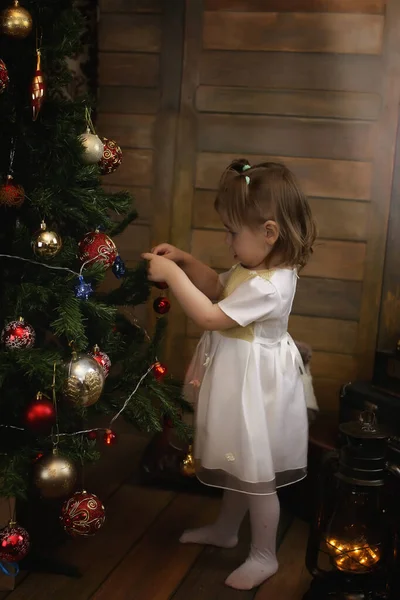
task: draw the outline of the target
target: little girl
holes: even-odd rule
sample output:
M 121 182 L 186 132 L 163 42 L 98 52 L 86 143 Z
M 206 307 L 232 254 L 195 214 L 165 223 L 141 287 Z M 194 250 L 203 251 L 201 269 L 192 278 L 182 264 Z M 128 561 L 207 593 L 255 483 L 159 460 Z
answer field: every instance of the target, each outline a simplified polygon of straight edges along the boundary
M 143 256 L 147 261 L 150 281 L 166 281 L 186 315 L 206 332 L 200 341 L 186 378 L 186 388 L 191 390 L 190 399 L 196 401 L 195 455 L 198 478 L 205 484 L 225 489 L 220 516 L 213 525 L 184 532 L 180 542 L 214 545 L 229 549 L 237 544 L 239 527 L 248 509 L 251 523 L 251 549 L 247 560 L 227 578 L 226 584 L 236 589 L 247 590 L 259 585 L 277 571 L 276 536 L 280 510 L 276 489 L 299 481 L 306 476 L 308 432 L 307 408 L 302 377 L 304 368 L 300 354 L 287 329 L 297 282 L 297 271 L 306 264 L 312 251 L 316 230 L 308 202 L 291 173 L 283 164 L 269 162 L 251 166 L 245 159 L 231 163 L 222 176 L 216 198 L 215 207 L 227 232 L 226 240 L 236 262 L 231 270 L 220 275 L 190 255 L 168 244 L 162 244 Z

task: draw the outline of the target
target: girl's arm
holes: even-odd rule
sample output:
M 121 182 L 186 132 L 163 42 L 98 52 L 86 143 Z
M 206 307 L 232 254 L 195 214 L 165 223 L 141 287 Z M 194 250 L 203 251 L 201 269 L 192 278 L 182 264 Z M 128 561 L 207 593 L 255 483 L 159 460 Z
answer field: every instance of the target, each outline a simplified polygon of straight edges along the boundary
M 199 289 L 191 281 L 186 273 L 173 262 L 163 257 L 153 254 L 147 253 L 141 256 L 149 261 L 148 276 L 151 281 L 166 281 L 166 282 L 187 316 L 197 325 L 201 328 L 207 330 L 222 330 L 231 328 L 237 326 L 236 322 L 230 318 Z
M 212 301 L 215 301 L 219 299 L 222 291 L 222 286 L 219 280 L 219 276 L 214 270 L 191 255 L 187 253 L 185 253 L 184 261 L 180 266 L 190 280 L 205 296 Z
M 205 294 L 212 301 L 219 299 L 222 289 L 218 275 L 215 271 L 200 261 L 196 259 L 191 255 L 167 243 L 163 243 L 153 248 L 152 253 L 168 259 L 180 266 L 195 286 Z

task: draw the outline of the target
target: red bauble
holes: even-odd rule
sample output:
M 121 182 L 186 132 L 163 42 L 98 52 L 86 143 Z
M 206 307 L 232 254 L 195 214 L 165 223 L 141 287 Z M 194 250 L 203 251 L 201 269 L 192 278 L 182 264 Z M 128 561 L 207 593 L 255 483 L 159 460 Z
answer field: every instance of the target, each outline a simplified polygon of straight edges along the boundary
M 24 421 L 26 428 L 35 433 L 43 435 L 50 432 L 56 421 L 56 413 L 55 408 L 52 402 L 46 398 L 39 392 L 36 397 L 36 399 L 29 403 L 25 410 Z
M 7 68 L 4 62 L 0 58 L 0 93 L 4 92 L 7 87 L 9 83 L 9 77 Z
M 165 282 L 154 282 L 155 287 L 161 290 L 164 290 L 169 288 L 168 284 Z
M 84 536 L 89 536 L 93 535 L 101 528 L 105 521 L 105 509 L 98 497 L 85 491 L 77 492 L 68 500 L 63 504 L 60 518 L 63 526 L 66 532 L 73 537 Z
M 89 354 L 94 358 L 102 368 L 104 372 L 105 377 L 107 377 L 109 373 L 111 366 L 111 361 L 108 355 L 104 352 L 100 351 L 99 347 L 96 344 L 93 349 L 93 352 Z
M 28 532 L 16 523 L 11 521 L 8 526 L 0 530 L 0 561 L 11 562 L 17 562 L 23 559 L 28 554 L 30 547 L 30 540 Z
M 79 244 L 80 259 L 84 263 L 88 262 L 89 265 L 94 263 L 101 262 L 110 267 L 115 261 L 117 254 L 117 250 L 115 245 L 111 238 L 104 233 L 96 230 L 86 234 Z
M 104 434 L 103 439 L 105 445 L 110 446 L 115 444 L 117 440 L 117 436 L 116 435 L 112 430 L 108 429 Z
M 89 440 L 93 441 L 97 440 L 97 431 L 95 430 L 91 430 L 93 431 L 88 431 L 86 435 Z
M 161 315 L 167 314 L 169 312 L 170 308 L 170 304 L 169 300 L 165 297 L 160 296 L 154 300 L 153 307 L 155 311 L 156 312 Z
M 28 349 L 33 347 L 35 342 L 35 332 L 31 325 L 27 324 L 21 317 L 18 321 L 12 321 L 5 326 L 1 334 L 1 343 L 5 345 L 8 350 L 23 349 Z
M 100 169 L 101 175 L 109 174 L 113 172 L 121 165 L 122 161 L 122 151 L 119 145 L 114 141 L 104 137 L 100 139 L 104 143 L 104 148 L 103 155 L 99 162 Z
M 159 362 L 157 362 L 152 366 L 152 371 L 154 376 L 157 381 L 162 381 L 166 375 L 167 375 L 168 371 L 167 367 Z
M 9 207 L 19 208 L 23 204 L 25 196 L 25 192 L 23 187 L 15 183 L 11 175 L 8 175 L 5 183 L 0 186 L 0 205 L 3 205 Z

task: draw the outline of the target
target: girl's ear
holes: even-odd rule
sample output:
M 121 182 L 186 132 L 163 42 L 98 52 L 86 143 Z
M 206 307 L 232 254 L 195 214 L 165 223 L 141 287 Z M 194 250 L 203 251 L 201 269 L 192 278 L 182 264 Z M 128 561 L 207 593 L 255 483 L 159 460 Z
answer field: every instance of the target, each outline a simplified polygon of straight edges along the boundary
M 271 220 L 267 220 L 263 225 L 264 233 L 267 245 L 273 246 L 275 244 L 279 237 L 279 227 L 278 225 L 275 221 Z

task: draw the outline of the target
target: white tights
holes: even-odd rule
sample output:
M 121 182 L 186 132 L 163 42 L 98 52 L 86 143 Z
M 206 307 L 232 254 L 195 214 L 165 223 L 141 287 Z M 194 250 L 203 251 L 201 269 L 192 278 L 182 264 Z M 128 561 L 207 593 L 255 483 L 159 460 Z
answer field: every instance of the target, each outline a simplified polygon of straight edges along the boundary
M 220 513 L 215 524 L 198 529 L 185 531 L 179 540 L 183 543 L 207 544 L 227 548 L 233 548 L 238 543 L 238 532 L 246 512 L 250 510 L 251 536 L 251 548 L 247 560 L 227 578 L 226 584 L 236 589 L 247 590 L 257 586 L 277 572 L 278 566 L 276 555 L 276 538 L 280 512 L 279 500 L 276 494 L 266 495 L 249 495 L 227 490 L 224 494 Z

